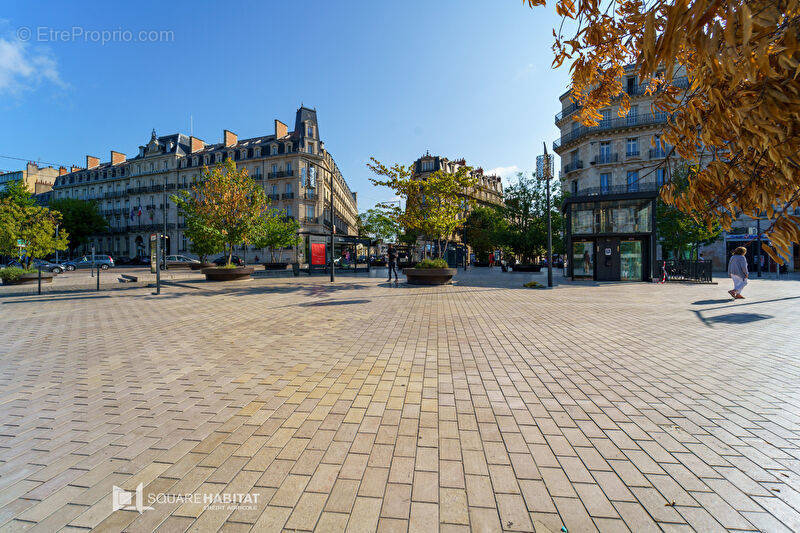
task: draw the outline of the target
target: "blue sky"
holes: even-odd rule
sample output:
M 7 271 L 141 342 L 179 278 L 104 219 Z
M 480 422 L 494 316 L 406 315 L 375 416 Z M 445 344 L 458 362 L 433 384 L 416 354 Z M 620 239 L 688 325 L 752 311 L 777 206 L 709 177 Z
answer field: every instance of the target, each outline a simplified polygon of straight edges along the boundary
M 188 132 L 192 115 L 195 135 L 209 142 L 219 142 L 226 127 L 242 138 L 271 133 L 275 117 L 292 125 L 299 104 L 317 108 L 321 135 L 354 190 L 358 191 L 361 211 L 392 194 L 372 187 L 365 164 L 371 155 L 383 161 L 408 163 L 425 152 L 467 159 L 468 163 L 511 175 L 515 169 L 532 169 L 543 139 L 550 143 L 559 134 L 552 121 L 568 79 L 567 69 L 552 70 L 552 29 L 559 21 L 551 8 L 530 10 L 518 0 L 350 1 L 326 2 L 313 0 L 300 2 L 42 2 L 20 1 L 5 5 L 0 22 L 0 155 L 82 166 L 87 153 L 108 161 L 111 149 L 133 156 L 154 127 L 159 134 Z M 159 42 L 124 42 L 118 37 L 150 30 L 172 32 Z M 0 170 L 18 170 L 25 163 L 0 157 Z M 99 43 L 97 31 L 117 32 L 117 42 Z M 66 30 L 70 38 L 55 37 L 50 30 Z

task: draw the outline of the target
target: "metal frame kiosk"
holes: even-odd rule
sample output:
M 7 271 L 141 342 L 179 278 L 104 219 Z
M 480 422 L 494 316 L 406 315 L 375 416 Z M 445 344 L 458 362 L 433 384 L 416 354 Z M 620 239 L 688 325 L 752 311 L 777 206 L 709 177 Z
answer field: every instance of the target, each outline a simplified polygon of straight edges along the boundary
M 353 272 L 370 272 L 369 254 L 373 241 L 368 238 L 336 234 L 333 238 L 334 245 L 333 250 L 333 258 L 340 261 L 334 266 L 339 273 Z M 297 234 L 301 237 L 305 257 L 307 261 L 307 266 L 304 270 L 308 273 L 328 273 L 330 260 L 330 243 L 331 237 L 329 233 L 321 233 L 304 231 Z
M 573 280 L 616 281 L 649 281 L 660 273 L 656 260 L 656 201 L 659 191 L 655 187 L 653 190 L 613 193 L 594 191 L 583 191 L 577 195 L 566 197 L 562 208 L 565 218 L 565 245 L 569 257 L 567 275 Z

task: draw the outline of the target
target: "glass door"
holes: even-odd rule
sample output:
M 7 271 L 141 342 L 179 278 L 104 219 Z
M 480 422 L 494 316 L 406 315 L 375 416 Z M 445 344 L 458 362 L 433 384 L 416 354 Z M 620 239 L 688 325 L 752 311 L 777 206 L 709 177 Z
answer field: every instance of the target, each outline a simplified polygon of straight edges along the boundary
M 592 279 L 594 276 L 594 242 L 590 241 L 578 241 L 573 243 L 573 278 L 587 278 Z
M 638 240 L 633 241 L 621 241 L 620 246 L 620 254 L 621 280 L 636 281 L 641 281 L 643 278 L 642 242 Z

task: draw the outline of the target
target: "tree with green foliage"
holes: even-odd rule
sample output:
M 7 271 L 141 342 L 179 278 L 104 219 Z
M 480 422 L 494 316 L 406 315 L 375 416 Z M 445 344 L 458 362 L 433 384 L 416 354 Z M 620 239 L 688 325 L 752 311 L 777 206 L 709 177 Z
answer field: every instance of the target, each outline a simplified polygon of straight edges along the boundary
M 293 218 L 287 217 L 283 211 L 274 210 L 270 210 L 265 216 L 262 222 L 257 228 L 257 234 L 253 236 L 252 245 L 256 248 L 265 248 L 269 250 L 270 254 L 270 262 L 275 263 L 275 251 L 279 248 L 286 248 L 298 246 L 300 242 L 300 238 L 298 233 L 300 229 L 299 223 Z
M 15 180 L 6 183 L 3 188 L 0 188 L 0 201 L 6 200 L 16 205 L 23 206 L 33 206 L 36 202 L 31 193 L 27 189 L 23 181 L 24 180 Z
M 23 245 L 22 249 L 23 255 L 22 259 L 24 268 L 29 269 L 31 260 L 44 258 L 58 250 L 66 250 L 69 236 L 67 232 L 56 233 L 56 227 L 61 221 L 60 213 L 35 204 L 29 205 L 23 201 L 21 205 L 10 199 L 0 200 L 0 254 L 13 256 L 19 254 L 20 250 L 19 243 Z
M 179 211 L 185 218 L 188 226 L 198 229 L 198 237 L 207 236 L 215 245 L 219 244 L 227 258 L 226 267 L 231 268 L 233 250 L 236 246 L 250 245 L 255 237 L 261 234 L 269 211 L 269 203 L 263 190 L 247 173 L 245 168 L 239 168 L 229 159 L 211 168 L 204 167 L 201 180 L 190 189 L 182 191 L 177 195 L 172 195 L 171 199 L 178 207 Z
M 532 174 L 528 176 L 520 171 L 515 182 L 505 189 L 503 211 L 508 222 L 508 228 L 505 241 L 524 262 L 531 262 L 533 258 L 545 254 L 547 246 L 547 211 L 546 202 L 547 184 Z M 563 253 L 563 242 L 560 234 L 564 224 L 563 216 L 559 210 L 563 200 L 560 185 L 556 180 L 550 182 L 551 191 L 551 209 L 553 253 Z
M 495 207 L 477 206 L 468 214 L 465 222 L 466 242 L 474 251 L 478 262 L 488 262 L 488 255 L 503 244 L 508 232 L 508 224 L 501 210 Z
M 61 229 L 70 234 L 69 247 L 70 256 L 74 254 L 75 249 L 79 246 L 88 243 L 90 236 L 105 232 L 108 227 L 108 221 L 101 215 L 98 204 L 92 201 L 70 198 L 54 199 L 50 204 L 51 208 L 61 213 L 62 217 Z
M 679 259 L 696 252 L 699 246 L 712 243 L 718 238 L 721 232 L 721 226 L 718 220 L 703 222 L 703 217 L 698 213 L 681 210 L 669 204 L 659 197 L 656 209 L 656 227 L 658 239 L 662 247 L 662 255 L 665 259 L 670 252 Z M 673 190 L 681 191 L 689 187 L 690 181 L 696 172 L 696 168 L 686 165 L 682 165 L 672 172 L 671 181 Z
M 469 209 L 471 202 L 465 193 L 477 186 L 477 178 L 472 175 L 470 167 L 462 166 L 453 174 L 439 170 L 421 178 L 416 177 L 411 167 L 397 164 L 388 167 L 372 157 L 371 162 L 366 165 L 379 177 L 369 179 L 375 185 L 388 187 L 404 200 L 405 209 L 395 208 L 395 220 L 400 227 L 419 233 L 437 244 L 438 257 L 442 257 L 443 250 L 455 232 L 463 223 L 465 214 Z M 389 205 L 380 206 L 389 209 Z
M 376 207 L 368 209 L 366 212 L 359 214 L 359 219 L 361 223 L 361 228 L 359 235 L 368 237 L 385 242 L 394 242 L 400 232 L 400 228 L 397 222 L 397 214 L 392 210 L 393 206 L 389 208 L 383 207 L 382 204 Z

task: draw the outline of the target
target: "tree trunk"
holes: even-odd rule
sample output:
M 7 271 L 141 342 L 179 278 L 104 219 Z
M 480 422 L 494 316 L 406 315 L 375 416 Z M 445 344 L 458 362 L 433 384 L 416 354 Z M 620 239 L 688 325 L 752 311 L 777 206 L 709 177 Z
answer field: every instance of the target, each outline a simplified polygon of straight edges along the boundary
M 232 259 L 233 245 L 229 243 L 228 248 L 227 258 L 227 262 L 226 266 L 230 267 L 232 264 Z

